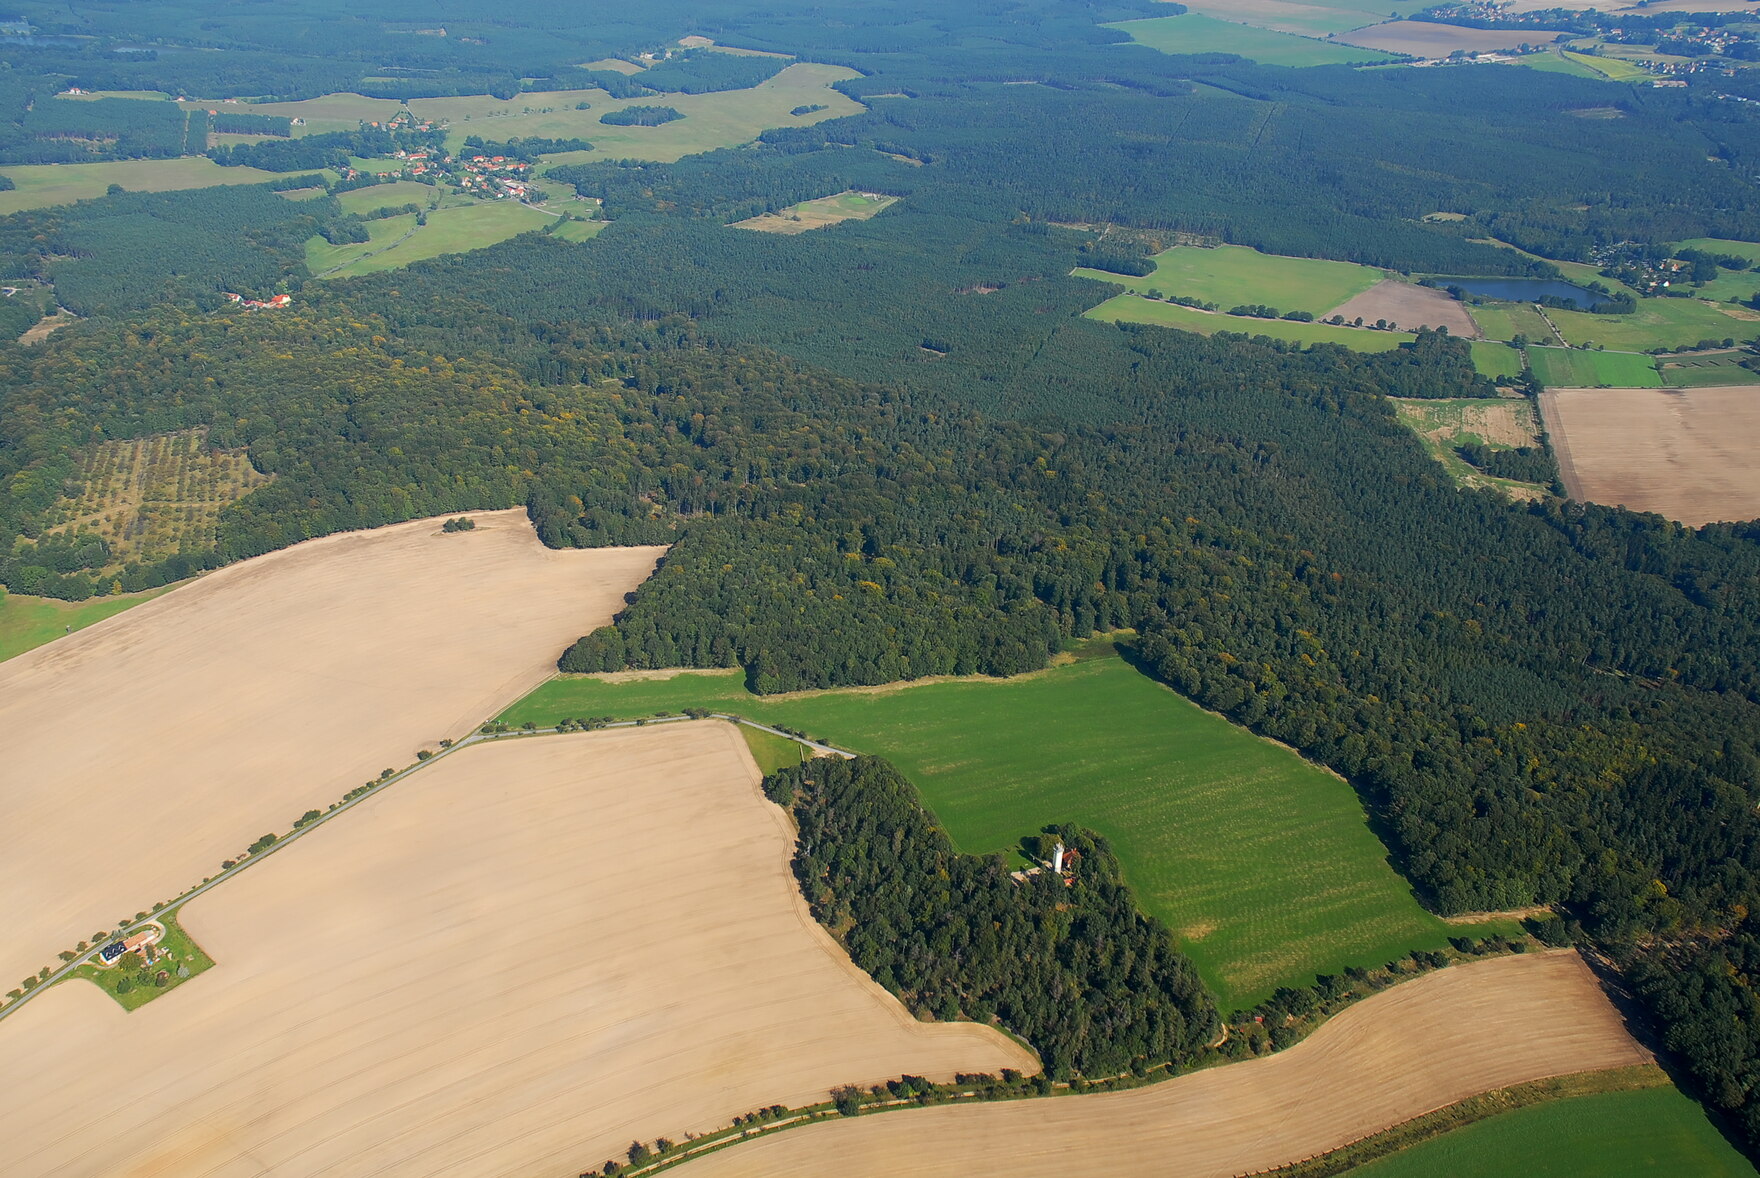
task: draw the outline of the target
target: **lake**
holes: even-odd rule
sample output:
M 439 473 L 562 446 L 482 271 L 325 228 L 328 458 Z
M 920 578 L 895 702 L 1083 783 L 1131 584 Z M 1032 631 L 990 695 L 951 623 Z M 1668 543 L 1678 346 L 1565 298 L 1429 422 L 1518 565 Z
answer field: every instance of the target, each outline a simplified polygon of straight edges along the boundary
M 1575 299 L 1584 309 L 1604 299 L 1586 289 L 1555 279 L 1525 278 L 1481 278 L 1437 278 L 1429 281 L 1443 288 L 1454 286 L 1472 295 L 1501 300 L 1523 302 L 1534 302 L 1542 298 Z

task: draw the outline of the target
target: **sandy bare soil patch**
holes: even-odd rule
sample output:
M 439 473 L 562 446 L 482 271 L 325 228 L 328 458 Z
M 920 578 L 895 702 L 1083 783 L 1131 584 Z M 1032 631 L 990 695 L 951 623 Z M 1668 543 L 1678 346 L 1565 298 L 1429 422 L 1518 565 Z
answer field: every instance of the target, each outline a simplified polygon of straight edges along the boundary
M 117 617 L 0 664 L 0 962 L 0 977 L 18 980 L 53 962 L 57 952 L 214 874 L 262 833 L 286 831 L 307 808 L 323 808 L 386 767 L 402 767 L 426 744 L 463 734 L 543 680 L 568 642 L 609 619 L 653 567 L 661 548 L 552 551 L 540 546 L 523 510 L 472 513 L 476 530 L 442 535 L 437 519 L 324 538 L 222 569 Z
M 758 772 L 733 726 L 708 722 L 504 742 L 465 750 L 388 791 L 186 907 L 184 925 L 220 964 L 131 1015 L 87 983 L 62 984 L 0 1026 L 0 1075 L 10 1096 L 0 1118 L 9 1178 L 186 1175 L 569 1178 L 642 1140 L 708 1130 L 763 1104 L 820 1100 L 836 1083 L 1037 1065 L 1001 1034 L 972 1024 L 920 1024 L 848 960 L 806 911 L 788 867 L 793 835 L 784 813 L 761 797 Z
M 1719 520 L 1743 520 L 1760 517 L 1760 464 L 1753 459 L 1760 450 L 1760 388 L 1752 385 L 1672 389 L 1634 388 L 1548 389 L 1539 400 L 1567 492 L 1574 499 L 1658 513 L 1692 526 Z
M 1523 43 L 1539 45 L 1549 43 L 1559 34 L 1557 30 L 1527 29 L 1487 30 L 1447 24 L 1413 21 L 1391 21 L 1366 28 L 1336 35 L 1331 39 L 1349 44 L 1424 58 L 1444 57 L 1458 50 L 1474 53 L 1511 49 Z
M 1571 951 L 1504 958 L 1446 969 L 1377 995 L 1336 1017 L 1303 1043 L 1276 1056 L 1218 1068 L 1133 1092 L 984 1105 L 944 1106 L 827 1122 L 730 1148 L 686 1165 L 689 1178 L 796 1178 L 800 1176 L 958 1178 L 1000 1172 L 995 1159 L 1007 1158 L 1007 1172 L 1024 1174 L 1076 1172 L 1120 1178 L 1230 1178 L 1320 1153 L 1480 1092 L 1555 1075 L 1645 1062 L 1649 1056 L 1631 1039 L 1582 961 Z
M 1414 330 L 1421 326 L 1434 328 L 1446 327 L 1452 335 L 1464 338 L 1481 338 L 1482 334 L 1463 305 L 1443 291 L 1393 279 L 1383 279 L 1366 291 L 1333 308 L 1319 318 L 1325 319 L 1340 314 L 1349 322 L 1361 317 L 1367 324 L 1383 318 L 1405 330 Z

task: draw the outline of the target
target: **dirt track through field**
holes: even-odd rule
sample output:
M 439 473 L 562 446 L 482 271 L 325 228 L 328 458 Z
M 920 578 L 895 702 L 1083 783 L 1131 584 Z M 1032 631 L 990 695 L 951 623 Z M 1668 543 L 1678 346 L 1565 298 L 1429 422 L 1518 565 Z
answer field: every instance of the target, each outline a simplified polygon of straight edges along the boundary
M 544 679 L 567 643 L 608 619 L 655 565 L 659 547 L 556 552 L 540 546 L 523 510 L 473 513 L 475 531 L 442 535 L 437 519 L 329 537 L 228 567 L 91 628 L 0 664 L 0 965 L 8 985 L 54 962 L 56 953 L 202 881 L 265 832 L 284 833 L 306 809 L 322 809 L 386 767 L 402 767 L 443 737 L 457 738 Z
M 1760 405 L 1760 385 L 1673 389 L 1637 388 L 1553 388 L 1541 395 L 1540 404 L 1567 493 L 1572 499 L 1658 513 L 1688 525 L 1760 518 Z
M 1446 327 L 1452 336 L 1470 339 L 1481 338 L 1482 333 L 1463 305 L 1443 291 L 1393 279 L 1383 279 L 1366 291 L 1327 311 L 1320 318 L 1327 319 L 1340 314 L 1349 323 L 1360 317 L 1367 325 L 1383 318 L 1404 330 L 1415 330 L 1419 327 Z
M 784 813 L 761 798 L 757 769 L 732 725 L 703 722 L 513 740 L 467 748 L 186 906 L 183 924 L 219 964 L 131 1015 L 87 982 L 65 982 L 0 1026 L 0 1130 L 7 1178 L 216 1178 L 237 1175 L 463 1178 L 569 1178 L 642 1140 L 708 1130 L 763 1104 L 821 1101 L 831 1086 L 913 1073 L 948 1078 L 957 1070 L 1036 1069 L 1030 1055 L 998 1033 L 970 1024 L 921 1024 L 852 964 L 807 912 L 788 867 L 794 837 Z
M 1448 968 L 1373 997 L 1334 1018 L 1306 1041 L 1279 1055 L 1211 1070 L 1130 1092 L 984 1105 L 946 1106 L 827 1122 L 733 1147 L 684 1166 L 683 1178 L 875 1178 L 903 1174 L 916 1178 L 967 1178 L 974 1174 L 1103 1174 L 1111 1178 L 1218 1178 L 1265 1169 L 1323 1152 L 1480 1092 L 1555 1075 L 1647 1061 L 1575 952 L 1565 951 L 1505 958 Z

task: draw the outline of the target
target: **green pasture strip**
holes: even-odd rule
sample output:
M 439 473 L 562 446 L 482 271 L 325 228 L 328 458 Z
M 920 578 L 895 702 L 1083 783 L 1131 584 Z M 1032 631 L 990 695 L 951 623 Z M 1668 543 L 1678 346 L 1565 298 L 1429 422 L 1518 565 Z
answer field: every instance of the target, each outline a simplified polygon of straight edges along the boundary
M 1661 387 L 1663 382 L 1652 357 L 1635 353 L 1590 351 L 1545 347 L 1532 347 L 1527 350 L 1528 362 L 1537 379 L 1547 387 Z
M 75 603 L 25 595 L 0 593 L 0 661 L 6 660 L 115 615 L 167 591 L 169 586 L 140 593 L 96 597 L 84 602 Z
M 1572 1096 L 1502 1112 L 1349 1171 L 1355 1178 L 1415 1178 L 1446 1174 L 1451 1178 L 1499 1178 L 1516 1172 L 1527 1178 L 1630 1178 L 1692 1175 L 1697 1178 L 1753 1178 L 1757 1171 L 1714 1127 L 1701 1107 L 1658 1075 L 1663 1082 L 1647 1087 Z
M 162 160 L 148 159 L 69 164 L 22 165 L 0 168 L 0 173 L 14 180 L 15 189 L 0 193 L 0 215 L 104 196 L 112 183 L 131 191 L 157 192 L 227 185 L 250 185 L 281 178 L 277 174 L 247 167 L 221 167 L 205 157 L 194 156 Z
M 1598 315 L 1576 311 L 1546 311 L 1568 342 L 1576 346 L 1586 343 L 1602 345 L 1611 350 L 1635 352 L 1691 346 L 1704 339 L 1745 341 L 1760 334 L 1760 315 L 1721 304 L 1708 303 L 1694 298 L 1642 298 L 1632 313 L 1623 315 Z
M 1265 254 L 1249 247 L 1227 245 L 1214 247 L 1177 246 L 1154 257 L 1155 272 L 1139 277 L 1080 267 L 1073 272 L 1079 277 L 1117 283 L 1141 295 L 1152 290 L 1214 304 L 1224 312 L 1237 305 L 1268 305 L 1282 312 L 1301 311 L 1321 316 L 1386 277 L 1383 271 L 1353 263 Z
M 1297 67 L 1394 61 L 1399 58 L 1381 51 L 1325 42 L 1307 37 L 1263 29 L 1192 12 L 1180 15 L 1116 22 L 1103 26 L 1127 32 L 1134 41 L 1167 54 L 1233 53 L 1263 65 Z
M 1012 680 L 961 680 L 771 697 L 750 696 L 737 673 L 682 673 L 670 678 L 617 681 L 595 676 L 563 676 L 541 687 L 499 717 L 505 723 L 548 725 L 567 717 L 637 717 L 701 706 L 793 728 L 853 751 L 886 755 L 909 775 L 962 851 L 1015 853 L 1020 839 L 1050 823 L 1073 821 L 1110 838 L 1143 907 L 1173 928 L 1225 1010 L 1255 1004 L 1275 988 L 1445 945 L 1450 934 L 1486 932 L 1450 926 L 1423 910 L 1391 867 L 1353 789 L 1330 773 L 1199 708 L 1109 653 Z
M 1620 82 L 1648 80 L 1656 76 L 1646 70 L 1622 59 L 1562 51 L 1562 58 L 1596 73 L 1609 80 Z
M 1732 353 L 1684 354 L 1658 358 L 1658 369 L 1664 387 L 1699 387 L 1754 384 L 1760 383 L 1760 374 L 1742 366 L 1738 361 L 1750 358 L 1744 351 Z
M 1524 368 L 1522 352 L 1502 342 L 1486 340 L 1471 341 L 1470 348 L 1475 370 L 1494 380 L 1503 381 L 1512 380 L 1520 376 Z
M 604 230 L 609 222 L 601 220 L 581 220 L 569 219 L 560 224 L 550 235 L 562 240 L 580 242 L 590 240 Z
M 339 195 L 337 199 L 344 210 L 351 213 L 363 214 L 385 208 L 396 207 L 412 203 L 426 208 L 440 191 L 437 187 L 413 181 L 400 180 L 348 191 Z
M 767 775 L 784 768 L 800 764 L 809 751 L 805 746 L 790 738 L 747 726 L 741 725 L 739 730 L 743 736 L 760 771 Z
M 1392 350 L 1414 338 L 1411 333 L 1350 328 L 1326 324 L 1250 318 L 1209 313 L 1175 304 L 1157 301 L 1126 293 L 1108 300 L 1086 312 L 1086 317 L 1109 322 L 1145 323 L 1208 335 L 1223 331 L 1265 336 L 1304 344 L 1335 343 L 1361 352 L 1375 352 Z
M 1467 304 L 1468 313 L 1489 341 L 1507 341 L 1524 334 L 1532 343 L 1544 343 L 1554 339 L 1553 333 L 1539 313 L 1532 304 L 1496 302 L 1479 305 Z

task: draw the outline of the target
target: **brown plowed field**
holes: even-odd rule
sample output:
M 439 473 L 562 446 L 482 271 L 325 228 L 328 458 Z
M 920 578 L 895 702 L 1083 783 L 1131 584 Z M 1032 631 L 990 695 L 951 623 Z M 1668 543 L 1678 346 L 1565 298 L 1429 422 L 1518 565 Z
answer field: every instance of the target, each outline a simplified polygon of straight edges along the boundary
M 461 735 L 543 680 L 568 642 L 608 619 L 655 565 L 658 547 L 556 552 L 540 546 L 523 510 L 473 513 L 476 531 L 442 535 L 437 519 L 319 539 L 223 569 L 102 623 L 0 664 L 0 976 L 12 986 L 85 938 L 202 881 L 265 832 L 285 833 L 305 810 L 324 808 L 386 767 L 403 767 L 423 745 Z
M 1406 330 L 1415 330 L 1419 327 L 1446 327 L 1451 335 L 1470 339 L 1481 338 L 1481 332 L 1463 305 L 1443 291 L 1393 279 L 1386 279 L 1322 315 L 1322 320 L 1340 314 L 1349 322 L 1360 316 L 1369 325 L 1382 318 Z
M 998 1033 L 972 1024 L 921 1024 L 854 966 L 807 913 L 788 866 L 794 836 L 782 811 L 761 798 L 758 772 L 735 728 L 717 721 L 567 736 L 534 737 L 467 749 L 396 785 L 187 906 L 183 922 L 219 965 L 130 1015 L 87 982 L 61 984 L 0 1025 L 1 1136 L 7 1178 L 195 1178 L 271 1174 L 279 1178 L 569 1178 L 642 1140 L 708 1130 L 767 1103 L 815 1101 L 840 1082 L 1036 1067 L 1030 1055 Z
M 1522 43 L 1543 44 L 1553 42 L 1559 30 L 1527 29 L 1488 30 L 1440 23 L 1412 21 L 1390 21 L 1334 36 L 1334 40 L 1354 45 L 1425 58 L 1445 57 L 1458 49 L 1473 53 L 1513 49 Z
M 1540 405 L 1565 488 L 1572 499 L 1658 513 L 1689 525 L 1760 517 L 1760 390 L 1758 385 L 1672 389 L 1640 388 L 1554 388 L 1542 393 Z
M 1111 1178 L 1220 1178 L 1280 1165 L 1322 1152 L 1481 1092 L 1554 1075 L 1633 1064 L 1647 1060 L 1574 951 L 1503 958 L 1445 969 L 1371 998 L 1334 1018 L 1306 1041 L 1279 1055 L 1192 1074 L 1163 1084 L 1122 1093 L 982 1105 L 944 1106 L 821 1123 L 727 1149 L 686 1165 L 686 1178 L 875 1178 L 903 1174 L 916 1178 L 968 1178 L 976 1174 L 1103 1174 Z

